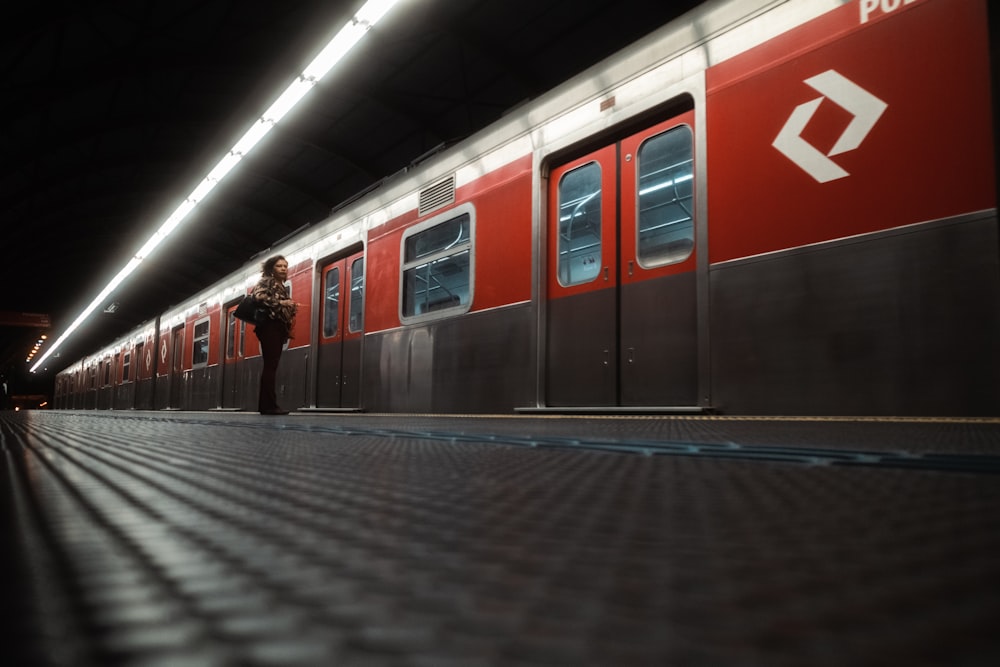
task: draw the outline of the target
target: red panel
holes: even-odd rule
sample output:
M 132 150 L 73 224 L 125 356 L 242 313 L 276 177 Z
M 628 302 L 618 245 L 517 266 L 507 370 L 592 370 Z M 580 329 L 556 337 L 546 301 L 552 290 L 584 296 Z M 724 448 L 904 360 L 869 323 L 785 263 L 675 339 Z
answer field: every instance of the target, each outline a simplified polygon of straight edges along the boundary
M 548 243 L 548 297 L 552 299 L 586 293 L 616 286 L 618 252 L 617 243 L 617 221 L 616 182 L 617 170 L 615 145 L 610 145 L 553 169 L 549 179 Z M 601 268 L 598 277 L 593 281 L 567 287 L 561 285 L 558 278 L 559 228 L 559 186 L 562 176 L 568 172 L 591 162 L 601 164 L 601 211 Z
M 224 329 L 224 320 L 221 306 L 217 305 L 209 309 L 210 322 L 209 351 L 208 366 L 214 366 L 220 364 L 222 360 L 222 346 L 220 343 L 224 337 L 219 335 L 218 327 L 222 321 Z
M 245 331 L 244 338 L 244 358 L 247 359 L 253 357 L 260 356 L 261 353 L 259 341 L 255 334 L 255 328 L 252 324 L 248 324 Z
M 531 220 L 531 179 L 529 171 L 512 180 L 478 193 L 473 200 L 476 208 L 474 297 L 471 310 L 476 311 L 529 300 L 531 296 L 532 225 Z
M 376 240 L 370 241 L 367 254 L 366 316 L 365 329 L 369 332 L 394 328 L 399 326 L 399 273 L 400 263 L 399 258 L 402 230 L 398 228 L 391 233 L 381 236 Z
M 289 344 L 289 348 L 306 346 L 310 344 L 311 333 L 310 329 L 313 279 L 312 266 L 310 261 L 304 261 L 295 266 L 289 273 L 289 277 L 292 287 L 292 297 L 299 305 L 292 329 Z
M 861 24 L 861 3 L 853 2 L 708 71 L 707 82 L 710 260 L 716 262 L 995 207 L 992 130 L 985 3 L 973 0 L 926 0 L 900 6 L 893 12 L 882 12 L 881 5 Z M 855 115 L 804 81 L 831 70 L 888 105 L 856 148 L 826 157 L 848 174 L 822 183 L 772 145 L 797 108 L 816 99 L 819 106 L 797 136 L 826 156 Z
M 475 311 L 527 300 L 531 297 L 532 220 L 531 211 L 531 155 L 500 168 L 458 189 L 454 206 L 471 201 L 476 208 L 474 301 L 471 310 Z M 399 327 L 399 298 L 400 245 L 403 231 L 414 224 L 444 214 L 446 209 L 421 217 L 413 210 L 378 227 L 369 237 L 366 260 L 366 292 L 365 329 L 368 333 Z
M 459 203 L 476 197 L 482 193 L 493 188 L 524 176 L 530 176 L 532 165 L 532 155 L 526 155 L 510 163 L 502 166 L 459 188 L 456 194 Z
M 154 363 L 158 377 L 165 377 L 169 375 L 171 366 L 170 329 L 163 329 L 160 333 L 158 348 L 153 352 L 158 356 Z

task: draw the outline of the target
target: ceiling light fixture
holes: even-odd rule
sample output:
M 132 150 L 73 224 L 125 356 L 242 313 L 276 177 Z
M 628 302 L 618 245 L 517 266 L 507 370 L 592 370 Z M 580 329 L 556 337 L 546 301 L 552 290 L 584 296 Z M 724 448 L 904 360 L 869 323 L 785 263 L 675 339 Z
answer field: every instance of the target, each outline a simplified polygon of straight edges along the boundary
M 270 131 L 360 40 L 399 0 L 368 0 L 313 60 L 215 166 L 114 278 L 69 326 L 30 370 L 36 372 L 48 356 L 58 348 L 111 294 L 191 212 Z

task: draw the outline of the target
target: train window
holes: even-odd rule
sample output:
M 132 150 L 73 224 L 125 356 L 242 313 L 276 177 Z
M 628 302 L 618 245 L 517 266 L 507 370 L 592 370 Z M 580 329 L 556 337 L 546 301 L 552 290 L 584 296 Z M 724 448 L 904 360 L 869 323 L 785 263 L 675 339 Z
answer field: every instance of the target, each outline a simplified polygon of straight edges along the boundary
M 601 180 L 601 167 L 597 162 L 591 162 L 567 172 L 560 180 L 558 194 L 559 215 L 558 274 L 559 283 L 565 287 L 591 282 L 599 276 L 602 261 Z
M 453 211 L 411 229 L 404 235 L 402 257 L 401 319 L 406 322 L 467 312 L 472 302 L 472 256 L 473 208 L 466 205 L 465 211 L 457 215 Z
M 196 323 L 194 328 L 192 366 L 207 365 L 209 354 L 209 345 L 210 323 L 207 318 Z
M 363 331 L 364 296 L 364 258 L 362 257 L 357 259 L 352 263 L 350 271 L 351 282 L 350 283 L 350 296 L 348 330 L 352 333 Z
M 122 355 L 122 382 L 126 383 L 131 381 L 130 373 L 131 369 L 131 355 L 129 351 L 124 351 Z
M 323 336 L 327 338 L 336 336 L 338 331 L 339 313 L 340 291 L 340 283 L 339 268 L 333 267 L 327 272 L 325 277 L 324 292 L 325 297 L 323 327 Z
M 689 126 L 680 126 L 645 140 L 638 152 L 638 226 L 637 257 L 640 265 L 647 268 L 682 262 L 690 256 L 694 246 L 693 200 L 694 190 L 692 132 Z

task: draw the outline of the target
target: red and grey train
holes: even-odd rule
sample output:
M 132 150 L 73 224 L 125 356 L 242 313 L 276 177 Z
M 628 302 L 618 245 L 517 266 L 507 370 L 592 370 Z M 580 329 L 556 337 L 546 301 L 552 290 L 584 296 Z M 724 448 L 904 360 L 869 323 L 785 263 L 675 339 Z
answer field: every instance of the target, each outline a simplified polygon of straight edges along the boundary
M 279 400 L 286 408 L 390 412 L 507 413 L 517 411 L 621 411 L 845 415 L 1000 415 L 1000 257 L 996 205 L 996 155 L 991 98 L 990 35 L 986 0 L 710 1 L 473 136 L 266 252 L 287 256 L 292 297 L 304 304 L 279 370 Z M 70 409 L 255 409 L 260 358 L 256 339 L 232 311 L 260 272 L 252 263 L 57 375 L 55 407 Z

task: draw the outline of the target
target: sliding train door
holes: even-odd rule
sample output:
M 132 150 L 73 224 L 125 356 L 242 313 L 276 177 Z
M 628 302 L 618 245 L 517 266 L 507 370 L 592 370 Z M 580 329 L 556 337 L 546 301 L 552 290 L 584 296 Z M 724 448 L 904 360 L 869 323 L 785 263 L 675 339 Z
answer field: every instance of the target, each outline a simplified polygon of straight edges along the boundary
M 170 336 L 171 343 L 168 405 L 169 409 L 182 409 L 182 389 L 184 362 L 184 327 L 182 325 L 171 329 Z
M 253 386 L 247 376 L 247 363 L 245 357 L 245 340 L 247 333 L 247 326 L 245 322 L 236 318 L 234 313 L 240 302 L 236 302 L 226 307 L 225 354 L 223 362 L 222 395 L 221 406 L 225 409 L 237 409 L 245 407 L 244 393 L 249 387 Z M 253 406 L 257 405 L 254 399 Z
M 698 405 L 696 267 L 694 204 L 694 112 L 688 112 L 553 168 L 549 179 L 548 264 L 546 322 L 546 404 L 551 407 L 595 407 L 638 406 L 689 407 Z
M 321 291 L 322 297 L 319 318 L 317 361 L 316 406 L 320 408 L 339 408 L 348 409 L 360 407 L 362 345 L 364 326 L 364 252 L 359 252 L 350 256 L 338 259 L 324 266 L 321 271 Z

